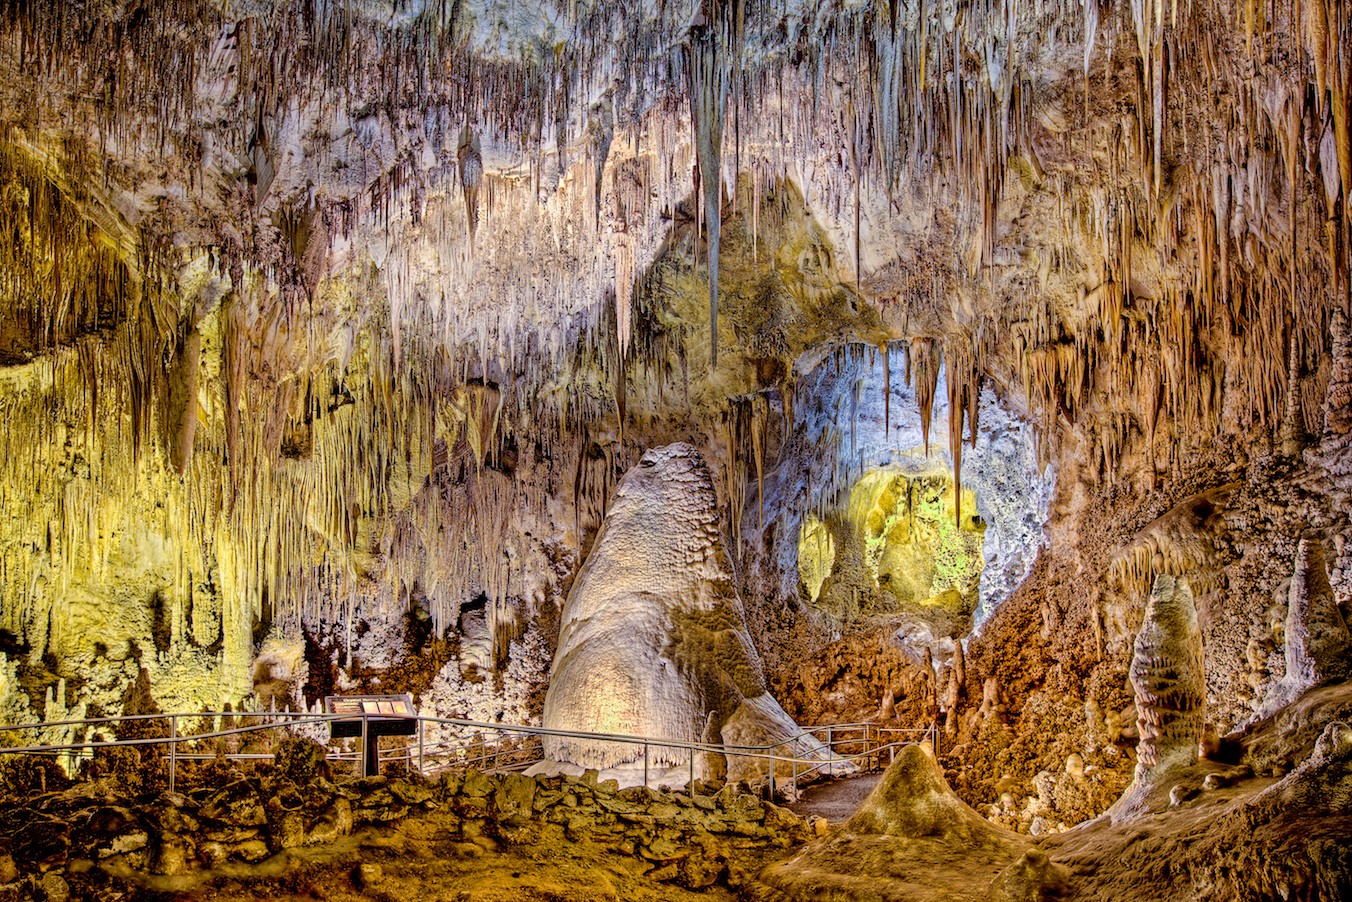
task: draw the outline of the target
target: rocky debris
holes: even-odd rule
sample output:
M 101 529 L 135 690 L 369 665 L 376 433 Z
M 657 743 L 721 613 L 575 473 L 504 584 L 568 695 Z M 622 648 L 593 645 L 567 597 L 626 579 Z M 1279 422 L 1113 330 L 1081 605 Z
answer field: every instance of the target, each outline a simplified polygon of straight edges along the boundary
M 1070 829 L 1074 825 L 1095 817 L 1119 798 L 1131 779 L 1119 769 L 1103 766 L 1103 753 L 1112 747 L 1099 749 L 1098 763 L 1087 766 L 1079 753 L 1068 755 L 1065 766 L 1058 774 L 1048 770 L 1039 771 L 1031 780 L 1032 793 L 1020 803 L 1015 794 L 1025 789 L 1012 777 L 999 780 L 1000 796 L 998 801 L 985 807 L 987 815 L 992 822 L 1020 833 L 1041 836 Z
M 280 743 L 275 755 L 275 765 L 282 778 L 298 784 L 305 784 L 321 777 L 328 779 L 330 775 L 327 760 L 327 748 L 312 740 L 287 738 Z
M 305 784 L 290 780 L 298 755 L 313 764 L 304 743 L 291 743 L 277 753 L 276 766 L 261 776 L 248 776 L 219 787 L 133 799 L 122 797 L 112 782 L 79 783 L 66 790 L 29 797 L 8 796 L 0 810 L 0 876 L 40 898 L 60 880 L 74 899 L 105 898 L 109 886 L 175 876 L 196 886 L 234 867 L 256 864 L 335 842 L 360 830 L 377 831 L 415 815 L 435 818 L 437 833 L 484 853 L 505 845 L 554 839 L 592 844 L 644 861 L 653 879 L 692 888 L 739 881 L 770 850 L 791 848 L 812 837 L 813 827 L 798 815 L 727 785 L 721 788 L 697 783 L 695 795 L 637 787 L 621 790 L 614 781 L 599 781 L 595 770 L 579 776 L 527 777 L 513 773 L 448 772 L 435 779 L 380 776 L 333 784 L 318 773 Z M 364 866 L 353 873 L 355 885 L 373 889 L 382 883 L 382 871 Z
M 1133 783 L 1107 814 L 1116 822 L 1136 817 L 1143 811 L 1143 798 L 1177 771 L 1197 763 L 1205 719 L 1206 683 L 1201 637 L 1196 608 L 1188 581 L 1163 574 L 1157 577 L 1136 642 L 1129 678 L 1135 693 L 1140 737 Z
M 62 768 L 49 757 L 34 755 L 13 755 L 0 759 L 0 793 L 19 796 L 40 794 L 66 788 L 71 784 Z
M 1271 688 L 1253 717 L 1255 721 L 1271 716 L 1306 691 L 1327 680 L 1343 680 L 1352 674 L 1352 639 L 1329 582 L 1322 547 L 1319 542 L 1305 538 L 1300 541 L 1289 591 L 1284 636 L 1286 672 Z
M 815 724 L 873 722 L 880 726 L 893 727 L 931 722 L 937 712 L 934 671 L 913 658 L 905 647 L 894 641 L 890 629 L 869 634 L 846 635 L 796 662 L 796 666 L 783 674 L 784 681 L 776 690 L 786 709 L 798 722 Z

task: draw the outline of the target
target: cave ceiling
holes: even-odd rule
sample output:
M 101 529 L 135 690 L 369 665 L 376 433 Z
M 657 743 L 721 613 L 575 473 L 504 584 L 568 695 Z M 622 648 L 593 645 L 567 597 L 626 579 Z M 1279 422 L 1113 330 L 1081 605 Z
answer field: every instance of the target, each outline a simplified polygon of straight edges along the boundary
M 487 596 L 491 629 L 510 633 L 536 604 L 562 596 L 621 474 L 650 445 L 688 439 L 709 454 L 749 580 L 772 595 L 797 585 L 795 551 L 806 512 L 840 500 L 864 467 L 850 427 L 799 430 L 814 397 L 814 370 L 883 358 L 884 379 L 914 384 L 927 453 L 936 396 L 948 414 L 935 443 L 958 472 L 965 438 L 975 443 L 983 389 L 1036 429 L 1039 461 L 1080 482 L 1152 491 L 1224 434 L 1270 450 L 1322 430 L 1331 320 L 1347 307 L 1352 146 L 1348 89 L 1352 22 L 1345 0 L 1264 3 L 959 0 L 607 3 L 286 0 L 6 3 L 0 11 L 0 363 L 3 630 L 29 654 L 88 655 L 91 630 L 115 644 L 153 633 L 160 653 L 206 656 L 226 697 L 246 692 L 260 622 L 343 623 L 356 605 L 419 605 L 443 629 L 470 597 Z M 129 622 L 107 613 L 127 596 L 142 606 Z M 796 482 L 773 470 L 777 458 L 811 472 Z

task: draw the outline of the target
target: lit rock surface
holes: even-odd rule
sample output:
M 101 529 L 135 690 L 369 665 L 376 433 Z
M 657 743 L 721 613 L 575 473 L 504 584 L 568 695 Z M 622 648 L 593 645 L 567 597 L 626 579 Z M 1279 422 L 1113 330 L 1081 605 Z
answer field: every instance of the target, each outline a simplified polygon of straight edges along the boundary
M 543 724 L 546 728 L 685 741 L 708 741 L 756 747 L 792 740 L 800 731 L 766 690 L 761 664 L 749 636 L 721 535 L 716 498 L 707 466 L 692 445 L 679 443 L 648 451 L 621 482 L 613 504 L 564 607 L 560 634 L 544 708 Z M 607 768 L 641 759 L 642 746 L 545 736 L 545 751 L 548 758 L 585 767 Z M 687 750 L 650 747 L 649 765 L 678 765 L 690 762 Z M 821 747 L 806 737 L 785 747 L 810 752 Z M 732 777 L 747 767 L 733 756 L 727 764 Z M 697 778 L 708 768 L 697 763 Z
M 1352 592 L 1352 354 L 1347 327 L 1352 169 L 1347 0 L 1193 0 L 1174 17 L 1166 3 L 1004 1 L 746 4 L 734 35 L 707 31 L 733 4 L 377 0 L 87 0 L 8 4 L 0 13 L 0 630 L 2 710 L 21 718 L 252 704 L 269 636 L 304 648 L 306 700 L 331 691 L 410 690 L 425 712 L 539 720 L 558 611 L 624 474 L 648 448 L 690 440 L 715 472 L 747 628 L 779 701 L 802 663 L 835 643 L 817 711 L 882 711 L 923 728 L 939 696 L 954 734 L 943 765 L 964 800 L 1026 813 L 1075 754 L 1101 789 L 1126 776 L 1138 712 L 1124 683 L 1141 606 L 1157 573 L 1203 563 L 1213 584 L 1192 579 L 1207 652 L 1207 709 L 1221 735 L 1250 717 L 1282 675 L 1290 564 L 1307 529 L 1324 541 L 1335 599 Z M 895 472 L 918 446 L 931 478 L 963 483 L 985 523 L 979 603 L 963 681 L 888 666 L 860 637 L 896 635 L 895 611 L 839 522 L 860 479 Z M 799 545 L 814 518 L 836 532 L 829 578 L 800 593 Z M 1070 824 L 1090 814 L 1077 803 L 1012 823 Z M 979 716 L 980 688 L 993 679 L 1003 714 Z M 983 490 L 982 445 L 1006 449 Z M 1117 562 L 1142 579 L 1139 591 L 1116 593 Z
M 912 342 L 889 342 L 884 352 L 856 344 L 846 353 L 805 357 L 797 365 L 803 369 L 794 420 L 799 424 L 763 480 L 766 524 L 781 513 L 803 519 L 798 547 L 780 547 L 782 573 L 812 576 L 809 601 L 847 629 L 868 622 L 868 616 L 901 607 L 913 622 L 927 623 L 938 635 L 964 634 L 980 623 L 1023 582 L 1046 539 L 1044 527 L 1056 482 L 1055 467 L 1040 465 L 1035 432 L 986 386 L 974 406 L 980 426 L 975 441 L 961 449 L 963 506 L 958 525 L 954 500 L 954 457 L 948 437 L 954 417 L 947 393 L 925 386 Z M 958 616 L 926 613 L 926 604 L 951 588 L 964 596 Z M 921 579 L 897 579 L 895 563 L 913 553 L 925 560 Z M 743 514 L 744 534 L 759 528 L 758 506 L 749 502 Z M 930 376 L 940 386 L 948 375 L 941 364 Z M 824 591 L 816 580 L 833 575 Z M 906 604 L 919 588 L 919 604 Z M 831 458 L 822 457 L 823 447 L 835 450 Z M 823 520 L 816 513 L 823 510 L 835 514 Z

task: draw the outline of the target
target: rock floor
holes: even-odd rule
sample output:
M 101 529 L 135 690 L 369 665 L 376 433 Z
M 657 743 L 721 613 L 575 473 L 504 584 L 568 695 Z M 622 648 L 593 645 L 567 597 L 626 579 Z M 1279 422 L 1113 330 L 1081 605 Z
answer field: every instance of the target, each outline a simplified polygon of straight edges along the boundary
M 191 890 L 165 893 L 152 890 L 141 897 L 166 901 L 209 899 L 230 902 L 261 899 L 342 902 L 517 902 L 671 902 L 732 900 L 736 894 L 717 886 L 695 892 L 646 877 L 650 862 L 615 854 L 613 850 L 589 842 L 537 842 L 490 849 L 454 838 L 434 814 L 408 819 L 392 829 L 361 831 L 341 846 L 291 856 L 279 874 L 266 871 L 225 873 Z

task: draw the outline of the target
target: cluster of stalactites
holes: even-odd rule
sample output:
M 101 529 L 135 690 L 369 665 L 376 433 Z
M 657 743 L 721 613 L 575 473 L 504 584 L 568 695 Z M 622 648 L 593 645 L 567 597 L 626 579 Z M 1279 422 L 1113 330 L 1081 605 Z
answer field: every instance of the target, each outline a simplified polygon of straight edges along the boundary
M 384 266 L 394 368 L 419 359 L 418 342 L 453 347 L 462 385 L 503 374 L 506 407 L 565 424 L 605 417 L 620 405 L 615 381 L 630 350 L 633 283 L 661 228 L 654 217 L 635 229 L 643 197 L 680 198 L 692 152 L 700 163 L 711 276 L 717 271 L 716 229 L 728 159 L 737 171 L 754 137 L 782 155 L 756 164 L 787 171 L 820 150 L 819 133 L 848 136 L 829 184 L 836 210 L 854 205 L 856 270 L 860 269 L 860 182 L 871 178 L 891 187 L 905 169 L 957 184 L 980 236 L 978 265 L 996 253 L 996 214 L 1011 155 L 1025 157 L 1037 180 L 1045 179 L 1036 121 L 1032 77 L 1043 41 L 1083 39 L 1086 80 L 1130 79 L 1138 96 L 1126 119 L 1085 106 L 1083 126 L 1059 140 L 1107 146 L 1105 189 L 1063 178 L 1064 214 L 1102 261 L 1097 286 L 1085 290 L 1087 318 L 1035 302 L 1031 318 L 913 342 L 911 354 L 925 427 L 936 390 L 940 348 L 949 360 L 950 448 L 959 469 L 964 425 L 975 435 L 974 413 L 991 334 L 1010 335 L 1019 378 L 1050 442 L 1065 421 L 1092 429 L 1101 469 L 1109 475 L 1137 430 L 1153 455 L 1160 432 L 1172 439 L 1216 429 L 1223 385 L 1235 385 L 1257 425 L 1272 427 L 1291 404 L 1298 375 L 1323 345 L 1329 306 L 1348 297 L 1348 188 L 1352 172 L 1347 65 L 1352 39 L 1347 0 L 1305 0 L 1293 22 L 1294 5 L 1247 6 L 1242 15 L 1204 3 L 1177 20 L 1151 4 L 1122 5 L 1104 20 L 1095 2 L 1064 10 L 1010 0 L 982 0 L 948 21 L 918 3 L 801 14 L 763 5 L 711 4 L 705 12 L 706 44 L 670 11 L 648 20 L 621 5 L 580 8 L 562 52 L 489 57 L 456 27 L 455 4 L 436 2 L 402 26 L 349 18 L 344 4 L 277 3 L 268 17 L 230 20 L 205 0 L 174 0 L 133 17 L 104 19 L 68 3 L 13 6 L 1 18 L 38 107 L 64 96 L 77 110 L 93 96 L 100 142 L 114 155 L 139 142 L 184 159 L 206 125 L 197 119 L 203 80 L 217 77 L 200 36 L 215 33 L 234 62 L 228 88 L 214 90 L 234 112 L 227 137 L 252 174 L 252 202 L 261 205 L 282 157 L 275 132 L 290 110 L 332 99 L 388 98 L 390 128 L 419 130 L 437 162 L 379 161 L 355 198 L 369 221 L 421 230 L 442 277 L 427 280 L 411 256 Z M 381 509 L 398 468 L 414 475 L 413 437 L 436 427 L 424 395 L 393 388 L 390 374 L 369 401 L 365 427 L 316 428 L 314 442 L 343 466 L 295 495 L 294 508 L 325 511 L 324 535 L 353 537 L 360 511 Z M 228 511 L 261 504 L 281 463 L 279 426 L 258 427 L 241 416 L 249 371 L 242 356 L 231 361 L 221 437 L 232 477 L 218 504 Z M 293 513 L 258 513 L 239 521 L 240 537 L 266 534 L 239 566 L 254 597 L 294 595 L 274 560 L 310 542 Z M 466 126 L 507 139 L 525 162 L 520 180 L 484 173 L 474 190 L 427 202 L 427 183 L 465 165 L 447 136 Z M 482 221 L 518 219 L 510 205 L 538 205 L 546 152 L 562 170 L 582 143 L 589 187 L 545 212 L 553 227 L 493 237 Z M 656 123 L 629 202 L 611 173 L 614 227 L 600 256 L 567 235 L 582 222 L 598 233 L 608 153 Z M 124 367 L 135 448 L 158 377 L 143 343 L 128 342 Z M 729 438 L 761 472 L 766 413 L 754 398 L 729 416 Z M 537 256 L 582 261 L 572 286 L 527 266 L 481 266 L 512 240 L 522 261 Z M 801 54 L 751 51 L 787 14 L 804 38 Z M 1046 248 L 1045 279 L 1082 271 L 1070 242 Z M 403 437 L 368 462 L 348 448 L 387 429 Z M 813 495 L 837 498 L 857 457 L 851 449 L 844 470 L 821 479 Z M 1233 88 L 1212 116 L 1189 115 L 1215 82 Z M 180 440 L 173 466 L 187 478 L 198 456 Z M 71 171 L 96 173 L 94 154 L 74 146 Z M 1094 410 L 1098 396 L 1126 398 L 1126 410 Z M 672 109 L 691 122 L 680 134 L 664 126 Z M 492 512 L 460 521 L 494 532 Z M 1165 274 L 1158 293 L 1138 289 L 1156 270 Z M 710 278 L 712 353 L 718 285 Z M 685 79 L 678 78 L 683 40 L 691 47 Z M 596 299 L 610 295 L 615 313 L 595 313 Z M 40 318 L 60 324 L 55 297 Z M 579 475 L 597 457 L 579 447 Z M 389 110 L 419 110 L 412 126 Z M 361 567 L 333 568 L 355 584 Z M 89 385 L 90 409 L 109 401 Z M 1299 57 L 1293 68 L 1278 65 L 1286 49 Z M 50 109 L 28 116 L 40 128 Z
M 701 218 L 709 238 L 711 353 L 716 356 L 719 212 L 727 158 L 741 170 L 744 144 L 782 148 L 782 173 L 817 151 L 823 125 L 844 135 L 843 177 L 831 190 L 853 198 L 856 270 L 860 269 L 859 183 L 870 176 L 894 185 L 903 166 L 952 171 L 980 214 L 987 251 L 994 245 L 994 216 L 1008 153 L 1026 143 L 1032 96 L 1019 63 L 1019 40 L 989 39 L 992 32 L 1036 36 L 1050 14 L 1001 0 L 984 0 L 969 14 L 948 20 L 919 4 L 817 10 L 709 0 L 699 5 L 692 21 L 685 7 L 572 6 L 562 13 L 563 44 L 546 46 L 527 34 L 512 48 L 489 46 L 458 3 L 428 2 L 417 14 L 382 22 L 351 12 L 347 4 L 282 2 L 240 18 L 205 0 L 177 0 L 134 15 L 101 17 L 86 8 L 15 7 L 1 21 L 17 47 L 16 74 L 43 81 L 29 96 L 85 104 L 89 85 L 107 86 L 92 114 L 106 147 L 141 147 L 191 161 L 206 129 L 229 131 L 212 139 L 249 166 L 251 200 L 261 206 L 286 155 L 279 133 L 295 110 L 345 107 L 399 131 L 413 118 L 423 140 L 393 142 L 410 150 L 370 172 L 356 202 L 374 217 L 388 218 L 390 197 L 403 193 L 414 208 L 441 171 L 420 171 L 414 161 L 426 146 L 449 170 L 452 158 L 447 138 L 464 128 L 500 138 L 519 152 L 528 181 L 539 183 L 546 165 L 565 170 L 580 144 L 595 171 L 596 205 L 611 141 L 622 131 L 636 135 L 670 112 L 688 110 L 689 132 L 657 137 L 659 168 L 686 174 L 672 157 L 677 144 L 694 143 L 700 172 Z M 625 352 L 635 248 L 617 240 L 610 273 L 619 307 L 620 352 Z M 372 126 L 357 122 L 357 139 L 369 146 Z M 185 134 L 181 148 L 166 140 L 165 132 Z M 788 46 L 781 34 L 804 35 L 798 47 Z M 370 111 L 370 97 L 386 98 L 382 109 Z M 203 97 L 219 101 L 221 109 L 203 107 Z M 325 192 L 322 173 L 314 191 Z
M 1088 298 L 1104 336 L 1036 320 L 1020 329 L 1025 384 L 1049 421 L 1082 415 L 1091 392 L 1126 399 L 1125 410 L 1094 412 L 1089 419 L 1102 472 L 1110 479 L 1133 432 L 1139 434 L 1149 458 L 1174 454 L 1187 437 L 1212 433 L 1219 426 L 1223 390 L 1240 393 L 1241 428 L 1255 428 L 1272 440 L 1319 430 L 1317 360 L 1327 340 L 1330 309 L 1348 304 L 1348 188 L 1352 162 L 1349 158 L 1347 68 L 1329 65 L 1352 51 L 1351 9 L 1341 0 L 1272 6 L 1250 5 L 1236 16 L 1219 9 L 1173 19 L 1158 6 L 1132 4 L 1133 27 L 1142 65 L 1136 114 L 1127 129 L 1108 125 L 1109 184 L 1122 187 L 1090 193 L 1092 202 L 1067 211 L 1100 246 L 1105 271 Z M 1218 82 L 1232 87 L 1218 109 L 1213 103 Z M 1159 287 L 1142 290 L 1139 272 Z
M 485 594 L 495 635 L 510 608 L 531 604 L 521 557 L 512 546 L 510 522 L 544 516 L 545 498 L 559 491 L 522 459 L 523 476 L 510 471 L 534 446 L 516 437 L 498 386 L 471 375 L 467 363 L 395 367 L 387 352 L 341 366 L 307 342 L 327 339 L 296 323 L 275 328 L 261 347 L 243 326 L 245 301 L 237 294 L 192 328 L 198 342 L 176 330 L 150 335 L 141 319 L 47 352 L 17 374 L 7 374 L 0 409 L 10 426 L 0 437 L 0 510 L 6 511 L 10 539 L 0 550 L 0 626 L 39 657 L 53 644 L 67 650 L 99 638 L 62 635 L 71 599 L 92 594 L 114 604 L 135 602 L 106 596 L 109 587 L 146 584 L 174 611 L 174 643 L 221 647 L 228 663 L 248 665 L 256 619 L 272 620 L 284 630 L 352 623 L 355 611 L 376 601 L 389 607 L 416 587 L 425 597 L 438 634 L 453 625 L 463 602 Z M 296 376 L 271 385 L 255 354 L 314 360 Z M 130 565 L 123 549 L 145 541 L 165 552 Z M 188 385 L 187 373 L 218 368 L 224 378 Z M 248 691 L 246 671 L 222 677 L 236 692 Z M 242 295 L 258 288 L 251 280 L 238 286 Z M 388 333 L 368 341 L 387 349 Z

